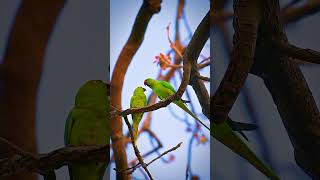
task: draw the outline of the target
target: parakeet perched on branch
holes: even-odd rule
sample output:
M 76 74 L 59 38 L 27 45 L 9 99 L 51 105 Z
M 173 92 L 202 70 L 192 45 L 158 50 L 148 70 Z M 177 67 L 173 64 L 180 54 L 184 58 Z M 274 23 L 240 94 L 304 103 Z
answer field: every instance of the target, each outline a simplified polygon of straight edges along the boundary
M 147 98 L 145 94 L 144 95 L 145 88 L 141 87 L 137 87 L 134 91 L 133 95 L 131 98 L 130 104 L 130 108 L 139 108 L 143 107 L 147 105 Z M 134 132 L 133 131 L 134 137 L 134 141 L 138 140 L 137 139 L 138 133 L 138 127 L 141 120 L 143 116 L 143 113 L 136 113 L 131 115 L 133 116 L 132 117 Z
M 74 108 L 70 111 L 65 127 L 65 145 L 71 145 L 75 146 L 84 145 L 104 145 L 109 144 L 110 135 L 110 131 L 111 126 L 109 108 L 110 99 L 107 92 L 108 91 L 107 86 L 105 83 L 99 80 L 92 80 L 85 83 L 79 90 L 75 98 L 75 103 Z M 101 180 L 104 174 L 106 168 L 109 162 L 85 162 L 81 163 L 73 164 L 69 166 L 69 174 L 71 180 Z
M 186 106 L 181 99 L 173 102 L 189 114 L 203 125 L 210 131 L 210 135 L 231 149 L 231 150 L 245 159 L 249 162 L 268 177 L 272 179 L 279 179 L 255 154 L 255 153 L 251 151 L 249 147 L 240 139 L 229 125 L 228 122 L 232 124 L 235 128 L 243 123 L 238 124 L 238 122 L 234 122 L 230 120 L 217 124 L 211 120 L 210 126 L 211 130 L 200 121 L 200 119 L 195 116 Z M 151 88 L 158 97 L 163 100 L 172 95 L 176 92 L 172 85 L 168 82 L 149 78 L 144 81 L 145 85 Z M 249 126 L 246 128 L 251 129 L 251 127 Z M 242 129 L 237 129 L 238 131 Z
M 172 85 L 166 81 L 156 80 L 149 78 L 144 81 L 144 85 L 145 85 L 151 88 L 158 97 L 162 100 L 163 100 L 172 95 L 176 92 Z M 201 124 L 209 130 L 210 130 L 204 123 L 189 110 L 183 101 L 184 100 L 179 99 L 172 102 L 175 104 L 190 115 L 195 119 Z

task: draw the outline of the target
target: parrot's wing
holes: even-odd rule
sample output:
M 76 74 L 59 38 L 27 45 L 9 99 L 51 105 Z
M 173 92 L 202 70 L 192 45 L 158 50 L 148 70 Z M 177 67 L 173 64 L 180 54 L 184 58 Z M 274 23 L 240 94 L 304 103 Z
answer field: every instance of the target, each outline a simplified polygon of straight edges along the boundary
M 65 127 L 64 140 L 65 145 L 68 145 L 70 141 L 70 136 L 72 128 L 74 123 L 74 119 L 72 118 L 72 114 L 73 110 L 71 110 L 68 115 L 68 117 L 66 121 Z
M 130 108 L 134 108 L 135 104 L 134 106 L 134 102 L 136 98 L 137 97 L 133 95 L 131 98 L 130 103 Z
M 160 83 L 165 87 L 169 89 L 175 93 L 176 91 L 170 83 L 166 81 L 159 80 Z

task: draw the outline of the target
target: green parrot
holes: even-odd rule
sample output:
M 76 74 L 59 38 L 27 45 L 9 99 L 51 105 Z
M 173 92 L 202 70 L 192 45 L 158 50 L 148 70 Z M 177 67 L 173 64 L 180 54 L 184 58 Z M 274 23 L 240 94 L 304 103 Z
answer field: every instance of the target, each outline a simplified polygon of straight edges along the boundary
M 172 95 L 176 92 L 172 85 L 166 81 L 156 80 L 149 78 L 144 81 L 144 85 L 145 85 L 151 88 L 158 97 L 162 100 L 163 100 Z M 174 105 L 175 104 L 186 112 L 190 115 L 210 131 L 209 127 L 207 126 L 197 117 L 189 110 L 182 99 L 181 99 L 173 101 Z
M 242 157 L 252 164 L 252 165 L 271 179 L 279 179 L 254 153 L 250 149 L 241 139 L 234 131 L 230 126 L 229 123 L 236 127 L 239 123 L 234 123 L 229 117 L 228 120 L 219 124 L 212 122 L 210 124 L 211 131 L 206 125 L 205 127 L 210 131 L 210 135 L 225 145 L 229 148 L 234 152 Z M 144 81 L 145 85 L 151 88 L 160 99 L 163 100 L 172 95 L 176 92 L 172 85 L 166 81 L 157 80 L 149 78 Z M 186 106 L 181 99 L 173 102 L 197 120 L 202 124 L 203 124 Z M 242 123 L 239 124 L 242 125 Z
M 65 135 L 64 140 L 66 146 L 70 145 L 74 146 L 85 145 L 105 145 L 109 144 L 110 134 L 111 129 L 110 122 L 110 115 L 109 110 L 110 98 L 108 92 L 107 85 L 103 81 L 99 80 L 90 80 L 83 85 L 79 90 L 75 98 L 75 103 L 74 107 L 70 112 L 67 119 L 65 127 Z M 108 162 L 92 162 L 88 163 L 81 163 L 69 165 L 69 170 L 70 180 L 101 180 L 108 164 Z
M 143 107 L 147 105 L 147 98 L 144 92 L 146 89 L 142 87 L 138 87 L 134 90 L 133 95 L 131 98 L 130 104 L 130 108 L 139 108 Z M 134 141 L 138 140 L 137 139 L 138 133 L 138 127 L 141 120 L 143 116 L 143 113 L 136 113 L 131 115 L 132 117 L 133 125 L 134 133 L 133 131 L 134 137 Z

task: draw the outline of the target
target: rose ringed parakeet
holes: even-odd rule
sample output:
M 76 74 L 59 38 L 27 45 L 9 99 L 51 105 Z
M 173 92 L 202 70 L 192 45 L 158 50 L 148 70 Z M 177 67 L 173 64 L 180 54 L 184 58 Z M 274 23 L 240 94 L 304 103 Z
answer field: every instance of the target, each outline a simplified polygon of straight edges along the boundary
M 242 157 L 264 174 L 271 179 L 279 179 L 255 154 L 255 153 L 251 151 L 249 147 L 240 139 L 233 130 L 228 124 L 228 120 L 219 124 L 217 124 L 211 121 L 210 125 L 211 131 L 206 125 L 205 127 L 210 130 L 210 135 L 225 145 L 229 148 L 234 152 Z M 144 84 L 151 88 L 158 97 L 163 100 L 172 95 L 177 91 L 173 88 L 171 84 L 165 81 L 157 80 L 149 78 L 144 81 Z M 186 106 L 181 100 L 177 100 L 172 102 L 174 103 L 184 110 L 202 124 L 203 124 Z M 235 126 L 238 124 L 234 124 Z
M 149 78 L 144 81 L 144 85 L 145 85 L 151 88 L 158 97 L 162 100 L 164 100 L 171 95 L 172 95 L 176 92 L 172 85 L 166 81 L 156 80 Z M 186 112 L 190 115 L 210 131 L 210 129 L 197 117 L 189 110 L 183 101 L 184 100 L 179 99 L 172 102 L 175 104 Z
M 110 132 L 110 128 L 109 97 L 107 93 L 107 88 L 106 84 L 99 80 L 90 80 L 83 85 L 79 90 L 75 98 L 75 105 L 71 110 L 68 116 L 65 127 L 65 137 L 64 141 L 66 146 L 70 145 L 74 146 L 87 145 L 105 145 L 109 144 Z M 69 165 L 69 174 L 71 180 L 101 180 L 104 174 L 106 168 L 109 162 L 85 162 Z
M 131 98 L 130 104 L 130 108 L 139 108 L 143 107 L 147 105 L 147 98 L 145 94 L 144 95 L 145 88 L 141 87 L 137 87 L 134 91 L 133 95 Z M 131 115 L 132 117 L 133 125 L 134 133 L 133 131 L 134 137 L 134 141 L 138 140 L 137 139 L 138 133 L 138 127 L 141 120 L 143 116 L 143 113 L 135 113 Z

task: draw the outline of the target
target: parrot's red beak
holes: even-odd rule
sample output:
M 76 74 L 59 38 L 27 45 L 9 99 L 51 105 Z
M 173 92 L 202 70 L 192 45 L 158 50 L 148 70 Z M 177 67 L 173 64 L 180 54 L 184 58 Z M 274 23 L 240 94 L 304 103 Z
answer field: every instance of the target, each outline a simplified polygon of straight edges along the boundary
M 146 86 L 148 85 L 146 79 L 144 82 L 145 87 Z

